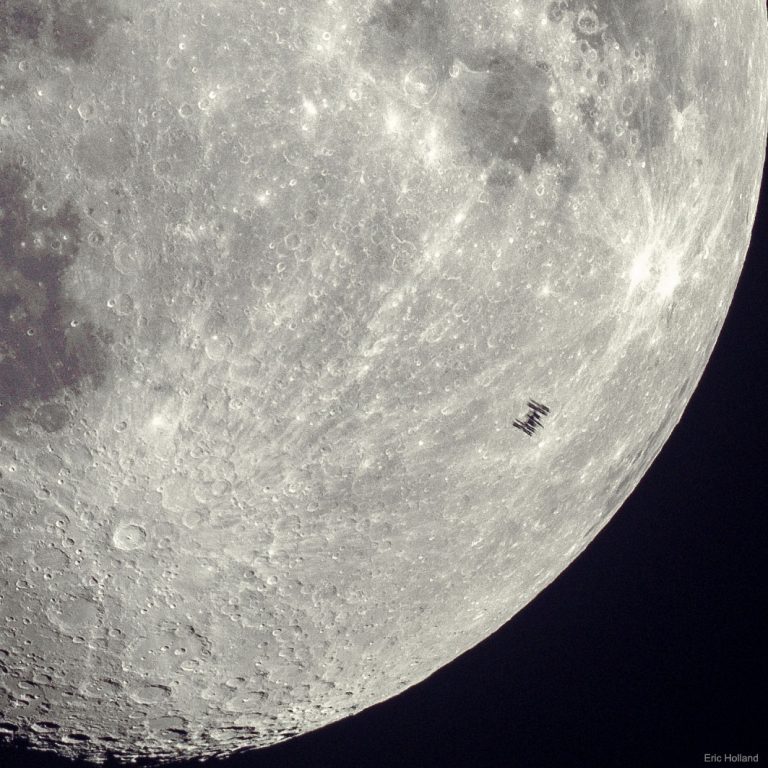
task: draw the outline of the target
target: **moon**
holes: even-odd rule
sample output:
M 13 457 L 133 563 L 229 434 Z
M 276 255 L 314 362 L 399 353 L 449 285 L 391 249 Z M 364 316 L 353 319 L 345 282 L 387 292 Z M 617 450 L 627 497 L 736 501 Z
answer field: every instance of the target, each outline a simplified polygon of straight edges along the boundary
M 639 482 L 681 416 L 718 337 L 741 270 L 756 210 L 768 127 L 768 27 L 760 0 L 672 0 L 558 0 L 554 2 L 379 0 L 273 4 L 228 0 L 139 4 L 125 0 L 8 0 L 0 10 L 0 341 L 0 735 L 10 741 L 94 762 L 217 756 L 276 743 L 330 723 L 398 694 L 480 642 L 526 605 L 583 551 Z

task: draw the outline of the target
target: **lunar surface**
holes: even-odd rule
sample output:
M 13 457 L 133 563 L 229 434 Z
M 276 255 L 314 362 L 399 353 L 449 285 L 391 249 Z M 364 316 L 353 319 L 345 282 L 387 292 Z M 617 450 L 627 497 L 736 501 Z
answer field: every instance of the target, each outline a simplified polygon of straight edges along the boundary
M 748 245 L 764 158 L 768 110 L 768 31 L 763 0 L 285 0 L 284 5 L 256 0 L 3 0 L 0 11 L 0 732 L 3 738 L 91 760 L 219 755 L 281 741 L 382 701 L 423 679 L 497 629 L 556 577 L 591 541 L 639 481 L 680 417 L 720 332 Z

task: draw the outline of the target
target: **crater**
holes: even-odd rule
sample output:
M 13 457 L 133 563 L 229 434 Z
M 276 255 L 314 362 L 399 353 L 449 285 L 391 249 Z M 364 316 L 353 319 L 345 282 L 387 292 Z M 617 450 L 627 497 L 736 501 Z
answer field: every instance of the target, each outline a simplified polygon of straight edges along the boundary
M 99 604 L 89 596 L 83 595 L 79 596 L 65 595 L 56 599 L 46 611 L 47 618 L 56 628 L 69 635 L 88 635 L 96 629 L 100 621 L 101 612 Z
M 168 686 L 151 683 L 139 683 L 130 689 L 129 695 L 138 703 L 143 704 L 158 704 L 170 698 L 171 694 L 171 690 Z
M 130 523 L 123 523 L 116 528 L 113 534 L 112 540 L 115 547 L 124 551 L 130 551 L 143 548 L 146 544 L 147 538 L 146 530 L 141 525 Z

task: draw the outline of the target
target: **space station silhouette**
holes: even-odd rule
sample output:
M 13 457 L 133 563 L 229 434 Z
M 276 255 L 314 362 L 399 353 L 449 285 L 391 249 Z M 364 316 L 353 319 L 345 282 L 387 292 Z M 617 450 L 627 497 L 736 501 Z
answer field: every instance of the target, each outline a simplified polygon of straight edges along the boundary
M 530 437 L 534 434 L 537 428 L 543 426 L 542 420 L 542 416 L 546 416 L 551 411 L 548 406 L 541 404 L 534 400 L 529 400 L 527 404 L 529 411 L 524 419 L 517 419 L 513 422 L 513 426 L 521 430 Z

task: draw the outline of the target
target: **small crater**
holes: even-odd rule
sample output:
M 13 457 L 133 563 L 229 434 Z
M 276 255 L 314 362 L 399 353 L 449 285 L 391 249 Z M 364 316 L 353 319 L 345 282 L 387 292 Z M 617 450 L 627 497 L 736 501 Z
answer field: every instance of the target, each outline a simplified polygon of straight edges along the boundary
M 134 303 L 133 298 L 128 294 L 122 293 L 113 298 L 109 304 L 110 307 L 113 308 L 116 314 L 123 317 L 132 313 L 134 308 Z
M 261 711 L 267 698 L 267 694 L 262 691 L 245 691 L 238 693 L 227 701 L 224 705 L 224 709 L 229 712 L 242 713 L 257 713 Z
M 194 509 L 184 514 L 182 522 L 187 527 L 191 529 L 197 528 L 202 523 L 208 520 L 208 514 L 206 510 L 200 509 Z
M 82 684 L 81 692 L 87 697 L 100 699 L 104 698 L 113 700 L 122 694 L 122 684 L 114 680 L 104 678 L 95 680 L 91 679 Z
M 438 91 L 439 81 L 437 72 L 433 67 L 427 66 L 419 66 L 414 68 L 406 74 L 403 83 L 403 88 L 407 101 L 413 106 L 420 108 L 425 106 L 431 102 L 435 97 Z
M 576 18 L 576 27 L 580 33 L 588 36 L 596 34 L 599 30 L 599 22 L 597 14 L 593 10 L 584 8 L 579 12 Z
M 234 343 L 230 337 L 220 333 L 215 333 L 205 340 L 204 349 L 206 356 L 212 361 L 217 362 L 225 360 L 231 353 L 234 347 Z
M 82 733 L 71 733 L 64 737 L 63 741 L 73 743 L 79 743 L 88 742 L 92 739 L 89 735 Z
M 57 723 L 48 721 L 42 721 L 34 723 L 31 727 L 31 731 L 32 730 L 39 733 L 49 733 L 54 732 L 59 730 L 61 726 Z
M 140 549 L 145 546 L 147 538 L 147 534 L 144 528 L 138 524 L 126 523 L 118 526 L 114 532 L 112 538 L 113 543 L 116 548 L 125 551 L 130 551 Z
M 141 704 L 157 704 L 170 698 L 171 692 L 170 688 L 166 686 L 157 684 L 138 684 L 131 689 L 129 694 L 132 699 Z
M 561 22 L 567 9 L 567 3 L 562 0 L 556 0 L 550 3 L 547 9 L 547 17 L 550 22 L 555 23 Z
M 162 716 L 160 717 L 152 718 L 147 721 L 148 728 L 155 731 L 170 731 L 177 733 L 184 730 L 187 726 L 186 722 L 183 718 L 176 716 Z
M 145 256 L 133 243 L 121 242 L 114 247 L 112 256 L 116 270 L 126 276 L 131 276 L 139 274 L 144 267 Z M 111 307 L 116 306 L 116 300 L 113 300 Z
M 34 563 L 47 572 L 58 572 L 64 570 L 67 566 L 69 562 L 69 556 L 62 550 L 56 547 L 49 546 L 36 551 L 34 555 Z
M 65 633 L 82 635 L 92 632 L 98 625 L 100 617 L 99 605 L 90 598 L 82 596 L 65 596 L 56 600 L 56 602 L 47 609 L 46 616 L 53 625 Z
M 96 106 L 91 101 L 87 101 L 80 104 L 77 109 L 78 113 L 82 120 L 89 121 L 93 119 L 96 115 Z

